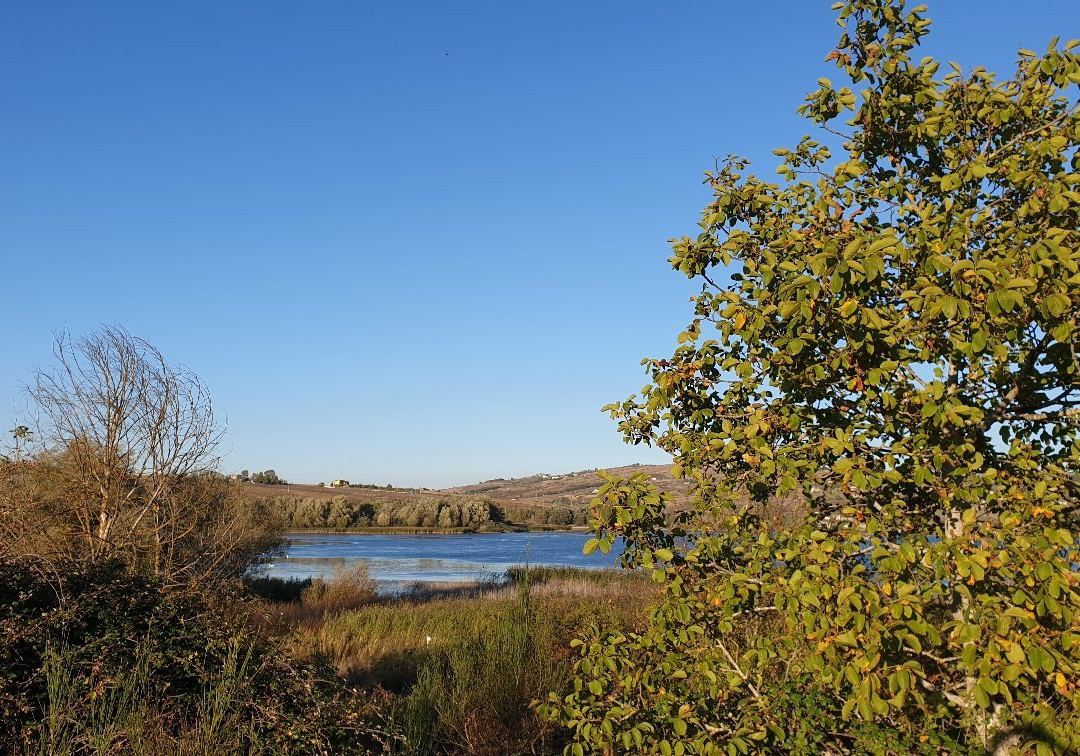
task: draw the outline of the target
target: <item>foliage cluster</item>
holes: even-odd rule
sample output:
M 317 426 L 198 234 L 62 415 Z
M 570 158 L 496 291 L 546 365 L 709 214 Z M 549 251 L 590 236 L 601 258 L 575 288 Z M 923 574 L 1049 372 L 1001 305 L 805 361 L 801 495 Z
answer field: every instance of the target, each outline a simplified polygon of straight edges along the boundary
M 364 563 L 356 563 L 350 566 L 336 565 L 330 578 L 319 577 L 311 579 L 299 594 L 299 603 L 304 609 L 324 614 L 358 608 L 375 602 L 377 598 L 377 587 Z
M 560 497 L 544 504 L 512 504 L 502 501 L 498 504 L 505 522 L 534 527 L 549 525 L 557 527 L 567 527 L 573 525 L 585 525 L 589 518 L 587 504 L 575 502 L 568 497 Z
M 255 473 L 250 476 L 250 481 L 257 484 L 274 485 L 286 485 L 287 481 L 279 477 L 273 469 L 269 469 L 264 471 Z
M 1076 348 L 1080 294 L 1080 62 L 1075 43 L 1020 53 L 1016 74 L 1006 81 L 979 67 L 968 73 L 915 54 L 930 21 L 900 0 L 852 0 L 838 5 L 841 40 L 828 57 L 847 80 L 842 86 L 823 78 L 800 111 L 824 132 L 780 151 L 779 182 L 748 174 L 746 160 L 731 157 L 706 175 L 715 196 L 702 215 L 700 236 L 674 240 L 673 267 L 703 284 L 673 357 L 645 361 L 652 380 L 640 395 L 610 408 L 628 441 L 655 444 L 676 456 L 677 470 L 698 486 L 694 506 L 675 514 L 645 479 L 607 482 L 596 510 L 597 549 L 626 538 L 625 565 L 651 570 L 667 593 L 644 634 L 601 633 L 581 639 L 575 692 L 547 710 L 574 731 L 576 749 L 628 748 L 657 753 L 779 750 L 809 734 L 797 725 L 807 692 L 826 697 L 818 711 L 847 724 L 820 747 L 856 751 L 923 748 L 1064 751 L 1080 748 L 1080 583 L 1079 579 L 1080 363 Z M 800 497 L 803 516 L 783 525 L 763 519 L 753 505 L 786 494 Z

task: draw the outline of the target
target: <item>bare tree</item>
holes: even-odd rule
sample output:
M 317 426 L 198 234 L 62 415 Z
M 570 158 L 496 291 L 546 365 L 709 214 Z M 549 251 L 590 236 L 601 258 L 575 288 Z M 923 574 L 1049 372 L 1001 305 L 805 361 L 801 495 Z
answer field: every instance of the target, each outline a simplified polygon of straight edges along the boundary
M 183 367 L 169 364 L 155 347 L 118 326 L 107 326 L 81 338 L 62 332 L 55 341 L 56 367 L 39 370 L 27 390 L 39 410 L 38 436 L 59 463 L 56 467 L 71 483 L 66 502 L 69 517 L 90 561 L 120 557 L 156 574 L 162 574 L 177 546 L 171 542 L 189 533 L 197 517 L 189 510 L 199 507 L 201 498 L 179 496 L 189 480 L 215 470 L 222 429 L 215 421 L 209 393 L 198 377 Z

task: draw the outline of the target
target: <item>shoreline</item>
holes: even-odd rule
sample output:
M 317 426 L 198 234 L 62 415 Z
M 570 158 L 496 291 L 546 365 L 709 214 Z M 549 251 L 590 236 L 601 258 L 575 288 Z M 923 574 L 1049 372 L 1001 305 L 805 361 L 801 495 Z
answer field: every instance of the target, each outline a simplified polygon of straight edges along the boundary
M 391 527 L 374 527 L 343 529 L 315 528 L 287 530 L 283 532 L 284 537 L 306 535 L 505 535 L 511 533 L 530 533 L 534 534 L 555 533 L 590 533 L 589 527 L 585 526 L 557 527 L 518 527 L 501 530 L 479 530 L 460 528 L 434 528 L 395 526 Z

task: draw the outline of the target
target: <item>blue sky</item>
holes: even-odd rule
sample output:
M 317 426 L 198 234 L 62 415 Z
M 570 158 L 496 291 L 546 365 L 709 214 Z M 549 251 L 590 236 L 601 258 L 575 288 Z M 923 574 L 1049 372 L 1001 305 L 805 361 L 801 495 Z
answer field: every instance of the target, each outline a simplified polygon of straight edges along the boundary
M 625 446 L 601 406 L 638 390 L 645 381 L 640 358 L 669 354 L 688 316 L 693 285 L 668 267 L 668 237 L 692 232 L 708 194 L 699 179 L 715 156 L 739 152 L 771 176 L 774 147 L 792 145 L 809 127 L 794 112 L 819 75 L 836 75 L 823 60 L 838 34 L 828 2 L 392 2 L 9 2 L 0 2 L 0 255 L 4 270 L 0 312 L 0 418 L 12 425 L 26 417 L 21 387 L 36 366 L 50 364 L 53 334 L 118 322 L 198 374 L 210 387 L 217 411 L 229 421 L 222 468 L 274 469 L 289 480 L 312 482 L 340 477 L 366 482 L 442 486 L 541 472 L 667 460 L 657 451 Z M 927 54 L 1009 73 L 1018 46 L 1042 50 L 1051 36 L 1080 37 L 1080 5 L 1072 2 L 937 2 Z

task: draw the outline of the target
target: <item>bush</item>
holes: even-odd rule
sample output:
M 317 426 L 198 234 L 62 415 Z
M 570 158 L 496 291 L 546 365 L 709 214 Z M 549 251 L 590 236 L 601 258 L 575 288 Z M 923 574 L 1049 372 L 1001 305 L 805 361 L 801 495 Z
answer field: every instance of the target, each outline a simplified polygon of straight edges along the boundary
M 363 607 L 374 602 L 377 597 L 376 583 L 370 576 L 368 568 L 361 561 L 347 567 L 339 563 L 334 566 L 332 578 L 328 579 L 320 577 L 311 579 L 309 585 L 300 592 L 300 602 L 306 608 L 316 610 L 324 614 Z
M 35 747 L 48 752 L 114 752 L 119 749 L 157 753 L 195 744 L 205 753 L 303 751 L 366 752 L 371 743 L 359 737 L 370 730 L 360 718 L 374 714 L 365 701 L 342 684 L 316 659 L 304 664 L 284 660 L 276 644 L 249 625 L 243 596 L 228 584 L 216 583 L 211 590 L 171 588 L 153 579 L 129 575 L 123 564 L 113 562 L 75 569 L 50 581 L 0 562 L 0 733 L 0 751 L 14 752 Z
M 283 578 L 259 575 L 248 575 L 243 578 L 243 583 L 248 592 L 254 596 L 270 602 L 299 602 L 303 591 L 311 586 L 312 578 Z

